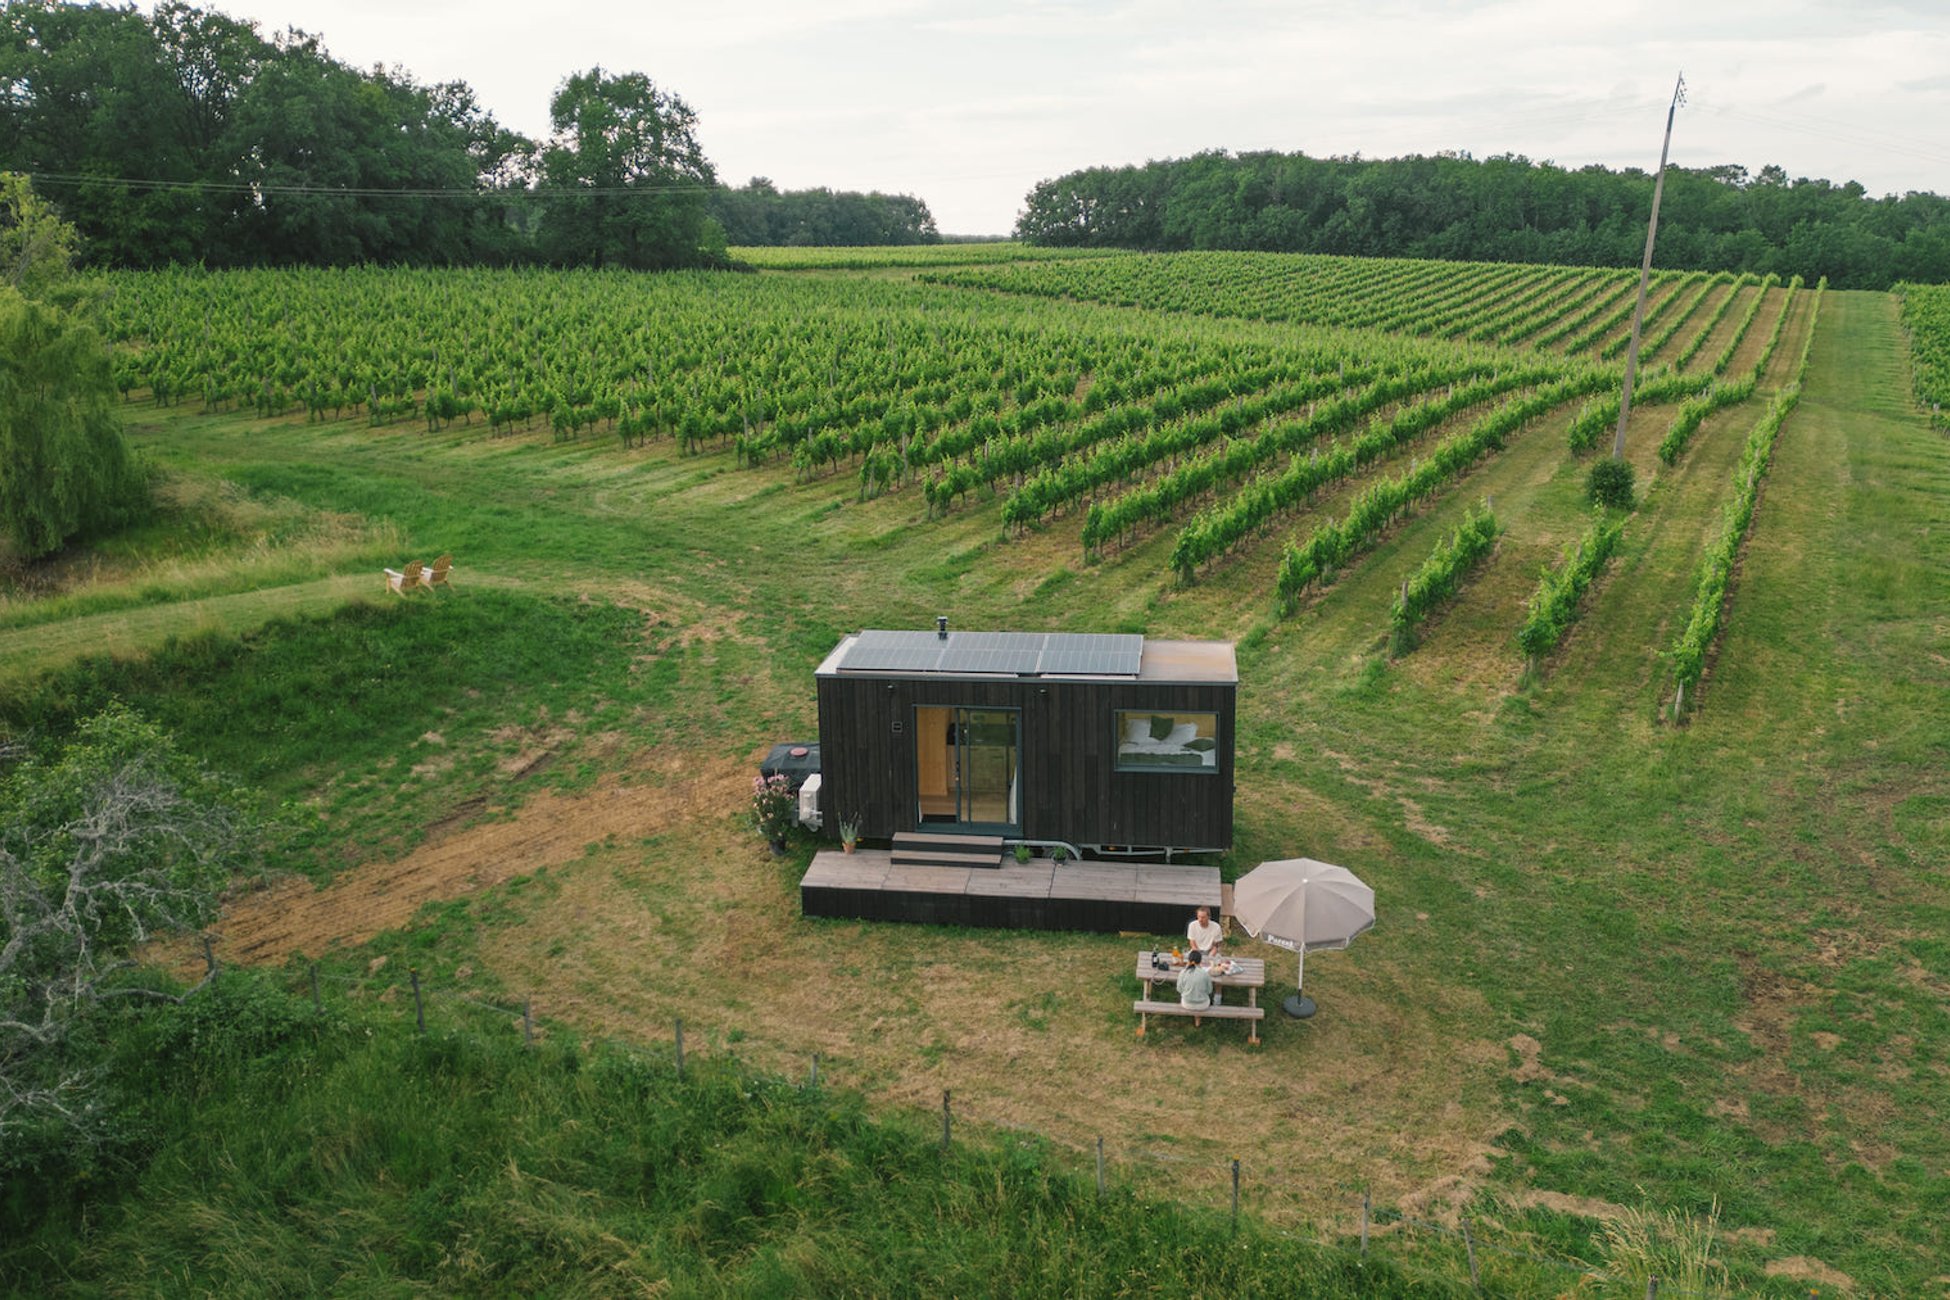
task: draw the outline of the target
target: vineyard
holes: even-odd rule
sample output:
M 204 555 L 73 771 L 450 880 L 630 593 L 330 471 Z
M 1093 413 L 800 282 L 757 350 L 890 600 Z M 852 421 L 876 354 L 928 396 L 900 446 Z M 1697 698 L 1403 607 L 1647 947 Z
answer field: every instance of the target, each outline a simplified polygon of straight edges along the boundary
M 1620 357 L 1628 344 L 1636 275 L 1628 271 L 1279 254 L 1183 253 L 1078 262 L 1003 263 L 923 274 L 931 282 L 1046 298 L 1064 298 L 1165 311 L 1376 330 L 1445 340 L 1522 347 L 1605 361 Z M 1745 292 L 1762 283 L 1757 277 L 1693 272 L 1656 272 L 1649 288 L 1641 357 L 1644 363 L 1685 369 L 1738 300 L 1755 310 L 1765 294 Z
M 1505 1191 L 1548 1254 L 1584 1257 L 1621 1205 L 1722 1220 L 1718 1249 L 1743 1292 L 1803 1296 L 1827 1266 L 1868 1294 L 1915 1294 L 1941 1271 L 1929 1201 L 1945 1166 L 1940 862 L 1950 850 L 1942 660 L 1945 443 L 1915 412 L 1930 380 L 1931 293 L 1903 296 L 1918 389 L 1911 391 L 1894 297 L 1727 275 L 1654 277 L 1625 452 L 1634 508 L 1594 507 L 1585 490 L 1617 430 L 1631 274 L 1246 254 L 1025 259 L 983 248 L 782 254 L 776 269 L 717 276 L 525 271 L 177 272 L 102 277 L 125 429 L 167 493 L 159 522 L 53 565 L 50 594 L 0 603 L 0 707 L 44 727 L 101 698 L 126 699 L 293 815 L 281 853 L 329 884 L 290 919 L 343 939 L 343 970 L 478 986 L 475 996 L 533 997 L 538 1028 L 667 1046 L 680 1016 L 690 1051 L 858 1089 L 876 1114 L 955 1107 L 955 1122 L 1090 1154 L 1096 1141 L 1156 1153 L 1174 1194 L 1224 1205 L 1228 1162 L 1245 1154 L 1247 1210 L 1292 1229 L 1357 1233 L 1363 1196 L 1460 1226 Z M 755 755 L 814 726 L 809 670 L 849 630 L 929 624 L 937 613 L 966 628 L 1105 631 L 1233 641 L 1240 669 L 1235 848 L 1222 871 L 1300 852 L 1372 876 L 1386 916 L 1356 947 L 1305 966 L 1322 1013 L 1305 1026 L 1271 1025 L 1256 1055 L 1211 1029 L 1133 1039 L 1127 938 L 1012 934 L 1004 963 L 993 935 L 801 919 L 797 891 L 811 840 L 774 859 L 739 820 Z M 453 553 L 451 589 L 392 597 L 379 568 Z M 1077 1086 L 1141 1069 L 1194 1080 L 1195 1107 L 1142 1088 Z M 694 936 L 697 964 L 660 960 L 673 932 Z
M 777 251 L 770 266 L 846 268 L 987 263 L 903 278 L 385 270 L 129 274 L 112 279 L 110 319 L 124 398 L 153 406 L 498 439 L 607 440 L 625 457 L 652 441 L 810 483 L 838 480 L 860 501 L 892 496 L 928 520 L 992 508 L 1004 533 L 1073 529 L 1080 559 L 1158 567 L 1181 583 L 1198 582 L 1273 538 L 1285 556 L 1264 599 L 1290 612 L 1413 512 L 1427 508 L 1512 444 L 1563 427 L 1571 452 L 1584 452 L 1615 424 L 1635 278 L 1613 271 L 1266 255 L 1028 256 L 1005 245 L 951 245 L 920 249 Z M 1653 280 L 1637 401 L 1643 412 L 1678 403 L 1657 452 L 1670 468 L 1711 414 L 1754 398 L 1799 310 L 1800 285 L 1722 275 L 1660 274 Z
M 1921 404 L 1930 412 L 1933 423 L 1941 425 L 1945 422 L 1943 407 L 1950 402 L 1950 285 L 1927 286 L 1906 284 L 1898 286 L 1897 292 L 1902 302 L 1902 321 L 1909 338 L 1916 396 Z
M 834 247 L 806 246 L 732 246 L 728 251 L 734 262 L 769 271 L 806 270 L 847 271 L 953 267 L 997 263 L 1124 256 L 1118 249 L 1042 247 L 1013 242 L 948 242 L 932 244 Z

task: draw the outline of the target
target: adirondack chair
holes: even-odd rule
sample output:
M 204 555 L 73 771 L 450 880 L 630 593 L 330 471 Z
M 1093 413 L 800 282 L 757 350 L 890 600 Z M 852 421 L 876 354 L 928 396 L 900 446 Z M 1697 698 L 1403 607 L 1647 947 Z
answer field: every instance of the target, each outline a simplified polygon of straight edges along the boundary
M 443 554 L 421 573 L 421 583 L 428 588 L 443 587 L 449 585 L 449 572 L 452 566 L 452 558 L 450 554 Z
M 420 586 L 423 580 L 423 565 L 420 561 L 409 562 L 403 572 L 384 568 L 388 589 L 395 594 L 403 596 L 412 589 Z

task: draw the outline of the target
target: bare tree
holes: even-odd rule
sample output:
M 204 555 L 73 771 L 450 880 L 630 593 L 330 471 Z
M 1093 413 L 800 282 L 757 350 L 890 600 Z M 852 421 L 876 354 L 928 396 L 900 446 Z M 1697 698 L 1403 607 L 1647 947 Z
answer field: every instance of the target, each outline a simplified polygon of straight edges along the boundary
M 209 920 L 225 878 L 251 854 L 256 836 L 233 791 L 175 750 L 162 731 L 119 705 L 83 723 L 73 741 L 54 759 L 18 758 L 0 777 L 0 1144 L 23 1125 L 52 1122 L 84 1129 L 93 1110 L 96 1081 L 91 1063 L 65 1050 L 73 1025 L 107 999 L 133 997 L 180 1001 L 196 990 L 170 994 L 130 979 L 130 950 L 160 933 L 193 931 Z

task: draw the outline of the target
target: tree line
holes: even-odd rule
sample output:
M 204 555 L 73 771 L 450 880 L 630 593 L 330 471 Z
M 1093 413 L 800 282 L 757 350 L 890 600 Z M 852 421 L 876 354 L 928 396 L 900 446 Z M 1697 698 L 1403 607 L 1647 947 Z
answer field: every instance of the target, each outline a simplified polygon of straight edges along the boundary
M 723 227 L 728 244 L 745 246 L 848 247 L 928 244 L 942 241 L 934 219 L 925 202 L 914 196 L 834 191 L 823 187 L 800 191 L 779 191 L 768 178 L 755 177 L 742 188 L 721 187 L 711 193 L 709 214 Z
M 0 85 L 6 88 L 0 155 L 78 228 L 84 261 L 123 268 L 164 265 L 539 264 L 655 268 L 724 264 L 728 229 L 738 242 L 919 242 L 937 237 L 924 203 L 906 196 L 778 192 L 765 182 L 727 190 L 698 142 L 695 110 L 642 73 L 589 69 L 564 78 L 551 100 L 549 135 L 534 140 L 499 123 L 463 81 L 422 84 L 399 67 L 353 68 L 331 56 L 320 37 L 292 29 L 266 36 L 256 24 L 172 0 L 152 10 L 34 0 L 8 0 L 0 9 Z
M 1511 154 L 1479 160 L 1462 153 L 1388 159 L 1312 158 L 1300 153 L 1212 151 L 1139 165 L 1090 168 L 1041 182 L 1029 192 L 1016 236 L 1041 245 L 1118 247 L 1154 251 L 1228 249 L 1601 266 L 1633 266 L 1642 254 L 1654 176 L 1644 171 L 1592 165 L 1573 170 Z M 1950 199 L 1928 192 L 1874 198 L 1859 183 L 1788 177 L 1782 168 L 1728 166 L 1668 170 L 1654 264 L 1666 268 L 1800 276 L 1810 284 L 1824 276 L 1837 288 L 1886 289 L 1897 281 L 1950 282 Z

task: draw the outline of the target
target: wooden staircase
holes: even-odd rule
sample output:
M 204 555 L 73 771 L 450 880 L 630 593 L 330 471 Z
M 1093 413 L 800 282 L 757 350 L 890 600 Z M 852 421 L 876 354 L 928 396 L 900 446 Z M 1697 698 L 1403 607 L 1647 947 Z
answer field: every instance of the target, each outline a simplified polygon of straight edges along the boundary
M 890 858 L 891 864 L 897 866 L 924 866 L 998 868 L 1002 865 L 1003 838 L 992 836 L 906 832 L 893 836 Z

